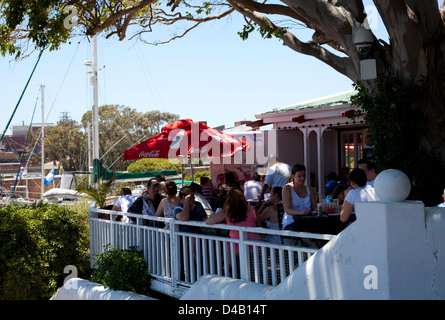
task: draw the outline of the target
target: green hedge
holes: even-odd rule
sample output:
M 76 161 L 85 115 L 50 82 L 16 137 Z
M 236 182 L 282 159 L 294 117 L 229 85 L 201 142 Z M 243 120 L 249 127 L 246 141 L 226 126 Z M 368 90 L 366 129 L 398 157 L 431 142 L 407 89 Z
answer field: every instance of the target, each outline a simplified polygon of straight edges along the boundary
M 65 206 L 41 204 L 41 202 L 30 206 L 11 206 L 0 208 L 0 299 L 16 300 L 21 299 L 48 299 L 62 286 L 65 278 L 74 274 L 63 273 L 66 266 L 74 266 L 77 270 L 77 276 L 88 279 L 90 275 L 89 258 L 89 239 L 88 212 L 78 213 Z
M 141 294 L 146 294 L 149 288 L 151 278 L 148 272 L 148 267 L 147 263 L 144 259 L 143 252 L 132 246 L 128 249 L 118 249 L 114 246 L 108 246 L 105 249 L 105 253 L 98 254 L 96 263 L 97 268 L 92 275 L 92 281 L 103 284 L 105 288 L 106 286 L 113 290 L 120 290 L 133 292 Z

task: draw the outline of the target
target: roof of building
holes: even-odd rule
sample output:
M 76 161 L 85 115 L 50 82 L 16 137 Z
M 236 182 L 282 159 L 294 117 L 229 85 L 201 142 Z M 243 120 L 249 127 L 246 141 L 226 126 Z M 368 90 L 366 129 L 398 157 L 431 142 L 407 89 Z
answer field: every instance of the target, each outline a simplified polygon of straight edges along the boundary
M 307 109 L 313 109 L 323 107 L 341 105 L 350 103 L 350 97 L 355 94 L 356 94 L 356 90 L 350 90 L 345 92 L 339 93 L 332 95 L 294 104 L 288 106 L 276 108 L 268 111 L 263 112 L 258 115 L 260 115 L 290 111 L 295 111 Z

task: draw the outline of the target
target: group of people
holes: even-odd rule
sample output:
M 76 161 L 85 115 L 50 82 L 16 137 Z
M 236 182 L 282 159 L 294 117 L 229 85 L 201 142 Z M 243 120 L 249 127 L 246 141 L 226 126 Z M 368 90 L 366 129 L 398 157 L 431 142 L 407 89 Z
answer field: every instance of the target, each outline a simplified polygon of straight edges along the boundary
M 147 190 L 139 197 L 131 195 L 131 189 L 123 188 L 122 195 L 113 206 L 113 210 L 120 210 L 124 212 L 171 218 L 182 221 L 205 221 L 209 225 L 220 223 L 237 226 L 258 227 L 262 226 L 278 230 L 296 230 L 294 216 L 313 214 L 317 207 L 316 197 L 312 188 L 306 184 L 306 167 L 300 163 L 292 166 L 278 161 L 268 169 L 264 183 L 259 182 L 259 176 L 255 175 L 253 179 L 243 184 L 243 189 L 234 178 L 233 173 L 220 174 L 217 178 L 217 184 L 213 187 L 209 178 L 202 178 L 199 190 L 201 196 L 211 203 L 214 214 L 208 215 L 201 203 L 195 200 L 197 190 L 191 186 L 182 187 L 178 192 L 176 184 L 172 181 L 163 182 L 163 195 L 158 191 L 162 181 L 154 178 L 149 180 L 147 184 Z M 337 184 L 329 196 L 341 200 L 340 221 L 347 222 L 357 201 L 374 201 L 378 200 L 373 188 L 373 182 L 378 173 L 374 162 L 369 159 L 362 159 L 359 163 L 358 168 L 352 170 L 347 177 L 347 185 Z M 196 232 L 197 228 L 182 225 L 180 230 Z M 255 195 L 259 203 L 256 207 L 248 203 Z M 124 217 L 123 222 L 134 223 L 134 219 Z M 264 201 L 264 195 L 270 190 L 269 200 Z M 237 232 L 233 231 L 229 235 L 234 238 L 238 237 Z

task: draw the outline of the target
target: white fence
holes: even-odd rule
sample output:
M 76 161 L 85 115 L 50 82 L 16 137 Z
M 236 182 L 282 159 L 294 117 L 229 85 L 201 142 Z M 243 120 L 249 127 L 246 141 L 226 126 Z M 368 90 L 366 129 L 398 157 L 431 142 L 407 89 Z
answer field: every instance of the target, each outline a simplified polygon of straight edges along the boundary
M 210 226 L 202 222 L 183 222 L 171 219 L 145 216 L 137 214 L 125 214 L 135 220 L 135 224 L 122 223 L 116 219 L 123 214 L 117 211 L 105 210 L 90 207 L 90 243 L 91 265 L 94 266 L 96 255 L 103 252 L 108 243 L 119 249 L 127 249 L 131 246 L 135 246 L 142 250 L 148 265 L 148 271 L 154 279 L 161 281 L 172 288 L 188 289 L 203 275 L 212 274 L 272 285 L 277 285 L 295 269 L 335 236 L 328 235 L 286 231 L 278 231 L 265 228 L 258 228 L 238 227 L 221 224 Z M 239 239 L 233 239 L 228 236 L 229 230 L 239 230 Z M 106 218 L 98 218 L 99 213 L 106 214 Z M 187 232 L 183 228 L 193 228 Z

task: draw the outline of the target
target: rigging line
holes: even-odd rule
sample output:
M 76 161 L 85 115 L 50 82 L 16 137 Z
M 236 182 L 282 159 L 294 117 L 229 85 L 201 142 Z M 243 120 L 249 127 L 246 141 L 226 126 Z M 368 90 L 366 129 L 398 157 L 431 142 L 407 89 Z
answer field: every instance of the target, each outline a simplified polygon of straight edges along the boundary
M 148 64 L 139 46 L 136 47 L 136 53 L 138 49 L 140 54 L 142 58 L 142 63 L 140 64 L 145 64 L 149 75 L 152 81 L 153 85 L 158 97 L 160 104 L 163 108 L 165 111 L 166 109 L 166 108 L 158 89 L 152 73 Z M 139 62 L 141 58 L 139 55 L 138 56 Z
M 28 79 L 20 97 L 8 122 L 5 129 L 2 134 L 1 139 L 0 137 L 0 142 L 2 141 L 9 126 L 15 114 L 26 90 L 31 79 L 43 53 L 44 49 L 42 49 L 39 54 L 38 58 L 34 67 Z
M 126 135 L 125 135 L 111 147 L 98 159 L 100 160 L 112 149 L 125 138 L 128 136 Z
M 38 99 L 38 97 L 37 97 L 31 120 L 26 138 L 21 157 L 20 158 L 20 162 L 17 173 L 13 188 L 12 193 L 11 191 L 10 199 L 14 195 L 18 180 L 19 180 L 19 176 L 24 156 L 25 151 L 28 141 L 30 133 L 32 127 L 32 123 L 37 105 Z M 21 174 L 20 176 L 20 181 L 21 179 Z
M 79 42 L 75 51 L 72 57 L 68 67 L 66 71 L 63 79 L 60 85 L 55 97 L 51 106 L 48 112 L 46 117 L 45 122 L 47 122 L 49 116 L 55 104 L 57 98 L 65 81 L 72 64 L 78 50 L 80 45 L 80 42 Z
M 122 157 L 124 153 L 123 153 L 106 169 L 110 170 L 113 165 Z M 147 136 L 144 136 L 142 137 L 133 144 L 130 148 L 136 145 L 137 144 Z
M 138 60 L 141 66 L 141 70 L 143 74 L 148 86 L 154 102 L 157 106 L 158 103 L 157 98 L 156 98 L 153 90 L 149 80 L 145 71 L 145 69 L 138 52 L 137 49 L 137 47 L 135 47 L 135 53 Z

